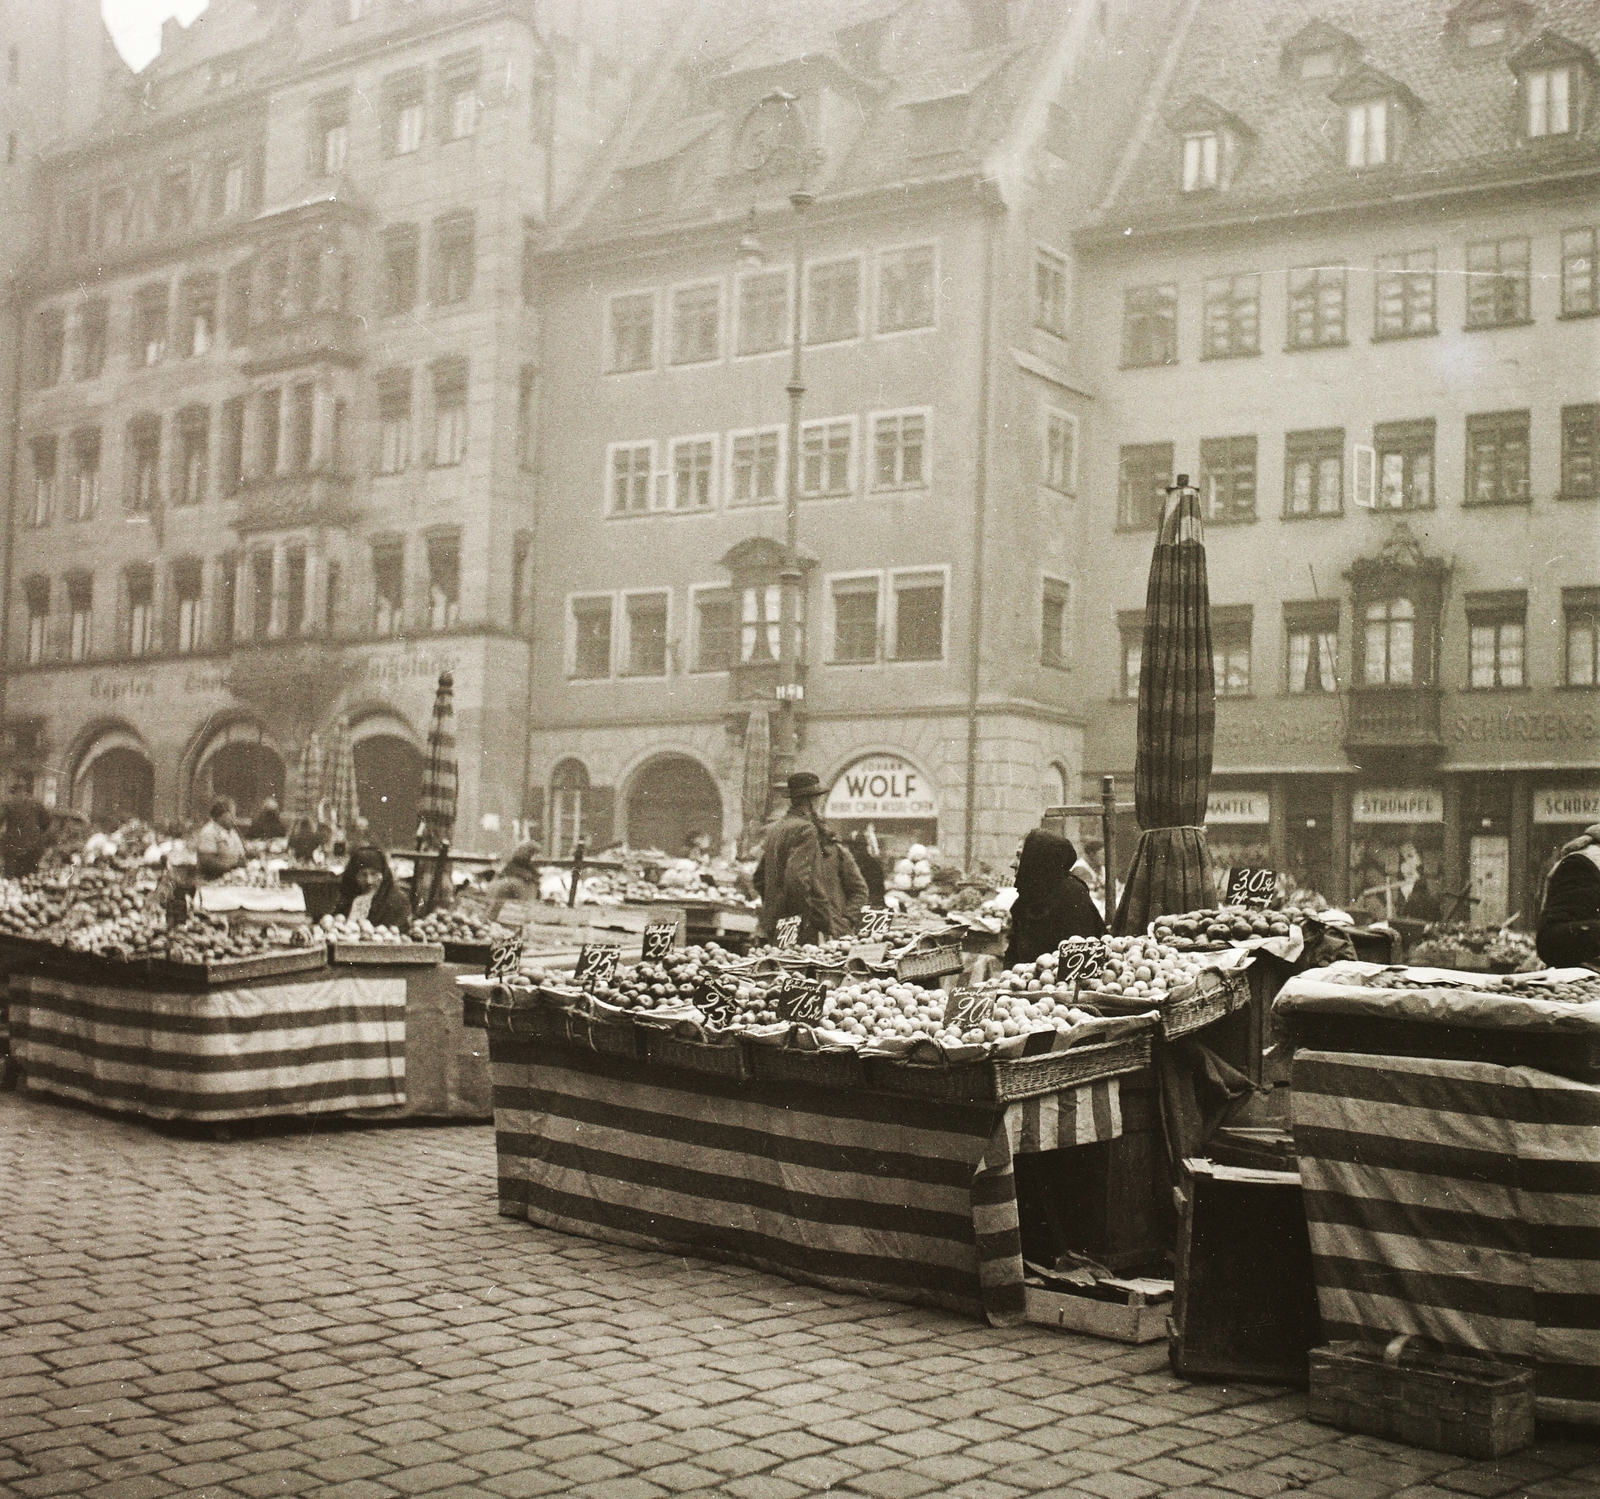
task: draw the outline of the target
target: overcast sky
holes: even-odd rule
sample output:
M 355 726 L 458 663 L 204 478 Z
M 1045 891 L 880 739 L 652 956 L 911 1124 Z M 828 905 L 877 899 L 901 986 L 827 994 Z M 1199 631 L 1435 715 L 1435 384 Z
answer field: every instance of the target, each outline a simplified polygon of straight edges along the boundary
M 125 59 L 135 69 L 141 69 L 158 51 L 161 22 L 170 14 L 187 23 L 206 8 L 207 0 L 102 0 L 102 11 L 112 35 Z

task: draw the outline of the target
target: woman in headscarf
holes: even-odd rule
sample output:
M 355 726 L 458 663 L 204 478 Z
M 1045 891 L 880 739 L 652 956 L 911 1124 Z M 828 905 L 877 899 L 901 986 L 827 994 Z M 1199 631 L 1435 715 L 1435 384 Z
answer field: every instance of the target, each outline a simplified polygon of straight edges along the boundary
M 355 850 L 350 856 L 341 879 L 339 910 L 341 914 L 405 932 L 409 927 L 410 915 L 408 902 L 396 886 L 386 857 L 381 849 L 370 845 Z
M 1537 955 L 1546 963 L 1557 968 L 1600 963 L 1600 823 L 1588 827 L 1582 835 L 1564 846 L 1546 882 L 1536 938 Z
M 1022 846 L 1016 877 L 1017 898 L 1011 909 L 1011 936 L 1004 962 L 1009 967 L 1033 961 L 1068 937 L 1099 937 L 1105 935 L 1105 924 L 1083 881 L 1071 872 L 1079 857 L 1071 840 L 1041 828 L 1029 832 Z
M 866 903 L 875 908 L 882 908 L 885 903 L 885 874 L 884 865 L 873 846 L 874 840 L 870 840 L 865 830 L 857 830 L 849 839 L 847 847 L 865 884 L 867 892 Z

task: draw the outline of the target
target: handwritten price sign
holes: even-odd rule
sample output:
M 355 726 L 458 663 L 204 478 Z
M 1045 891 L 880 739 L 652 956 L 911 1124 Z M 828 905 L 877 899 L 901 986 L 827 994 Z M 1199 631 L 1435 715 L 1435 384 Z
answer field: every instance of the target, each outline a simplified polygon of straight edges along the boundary
M 485 974 L 486 979 L 499 982 L 506 982 L 519 976 L 524 949 L 524 940 L 520 937 L 493 941 L 490 947 L 490 955 Z
M 994 991 L 981 991 L 968 988 L 959 988 L 951 992 L 946 1004 L 945 1024 L 962 1033 L 991 1018 L 997 996 Z
M 864 907 L 861 912 L 858 933 L 859 940 L 864 943 L 871 943 L 886 939 L 889 933 L 891 914 L 887 908 Z
M 1274 869 L 1240 866 L 1230 868 L 1226 887 L 1225 904 L 1260 907 L 1266 907 L 1276 892 L 1278 875 Z
M 642 961 L 651 962 L 663 961 L 671 955 L 675 946 L 678 927 L 676 922 L 649 923 L 644 933 Z
M 819 1023 L 823 1015 L 823 986 L 818 980 L 805 978 L 798 975 L 786 975 L 773 990 L 774 1008 L 781 1020 L 813 1024 Z
M 620 958 L 620 945 L 604 943 L 588 943 L 581 947 L 575 970 L 575 980 L 580 988 L 591 990 L 602 984 L 609 984 L 615 977 Z
M 701 1011 L 707 1023 L 718 1028 L 726 1028 L 738 1015 L 738 981 L 732 974 L 712 975 L 702 981 L 696 993 L 695 1004 Z
M 802 918 L 797 915 L 777 919 L 775 928 L 776 944 L 779 948 L 792 948 L 798 946 Z
M 1106 947 L 1103 939 L 1071 937 L 1060 942 L 1058 949 L 1057 981 L 1075 983 L 1096 978 L 1104 971 L 1106 961 Z

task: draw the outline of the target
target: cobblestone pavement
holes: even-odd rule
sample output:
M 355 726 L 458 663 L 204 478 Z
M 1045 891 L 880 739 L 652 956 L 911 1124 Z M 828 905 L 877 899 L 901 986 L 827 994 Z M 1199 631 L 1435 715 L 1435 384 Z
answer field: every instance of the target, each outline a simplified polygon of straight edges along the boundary
M 228 1143 L 167 1133 L 9 1094 L 0 1098 L 0 1492 L 24 1496 L 315 1495 L 322 1499 L 566 1494 L 621 1499 L 699 1492 L 762 1499 L 828 1492 L 900 1499 L 931 1493 L 990 1499 L 1051 1493 L 1112 1499 L 1266 1496 L 1292 1491 L 1338 1499 L 1600 1496 L 1600 1447 L 1555 1441 L 1497 1463 L 1476 1464 L 1309 1424 L 1300 1392 L 1179 1382 L 1169 1374 L 1162 1345 L 1138 1349 L 1035 1329 L 996 1330 L 948 1315 L 804 1289 L 754 1272 L 620 1249 L 538 1230 L 495 1215 L 492 1134 L 488 1127 L 252 1132 Z

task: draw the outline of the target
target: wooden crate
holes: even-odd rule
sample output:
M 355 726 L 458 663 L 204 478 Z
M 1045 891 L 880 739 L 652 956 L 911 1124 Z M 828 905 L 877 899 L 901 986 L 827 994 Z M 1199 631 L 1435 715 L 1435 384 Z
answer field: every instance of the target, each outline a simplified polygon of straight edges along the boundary
M 867 1085 L 883 1091 L 956 1102 L 1006 1102 L 1059 1092 L 1096 1081 L 1136 1072 L 1151 1064 L 1153 1029 L 1123 1039 L 1018 1059 L 987 1059 L 950 1065 L 914 1063 L 887 1057 L 867 1057 Z
M 1173 1290 L 1170 1281 L 1160 1290 L 1153 1281 L 1145 1286 L 1137 1282 L 1107 1281 L 1093 1287 L 1063 1289 L 1060 1282 L 1025 1286 L 1025 1309 L 1028 1322 L 1131 1344 L 1146 1344 L 1166 1337 Z
M 247 958 L 220 960 L 203 964 L 191 964 L 155 958 L 143 966 L 152 981 L 162 987 L 201 989 L 241 984 L 264 978 L 321 969 L 327 966 L 326 948 L 320 943 L 312 947 L 270 952 Z
M 380 965 L 385 966 L 434 966 L 445 960 L 445 947 L 441 944 L 406 942 L 395 943 L 334 941 L 329 947 L 329 961 L 336 966 Z
M 1400 1336 L 1385 1348 L 1356 1342 L 1337 1342 L 1311 1351 L 1308 1416 L 1313 1421 L 1410 1445 L 1477 1459 L 1498 1458 L 1533 1444 L 1535 1432 L 1534 1374 L 1531 1369 L 1483 1359 L 1409 1350 L 1412 1340 Z

